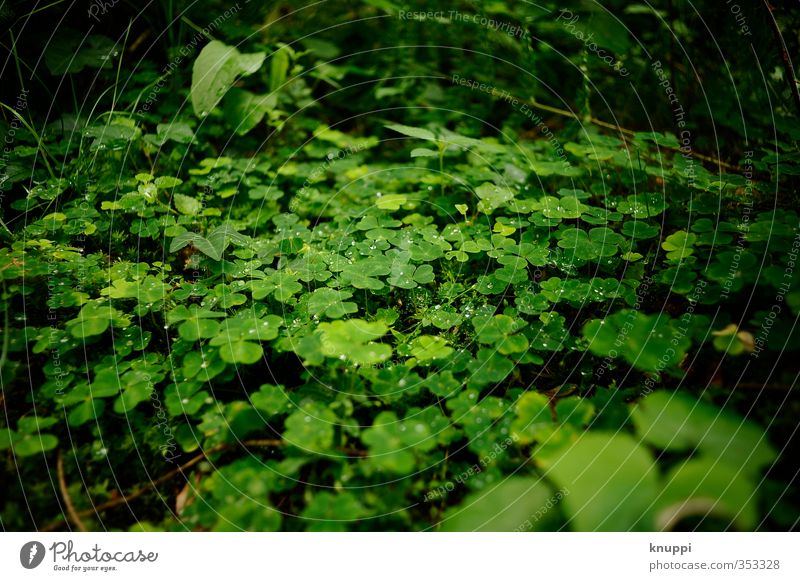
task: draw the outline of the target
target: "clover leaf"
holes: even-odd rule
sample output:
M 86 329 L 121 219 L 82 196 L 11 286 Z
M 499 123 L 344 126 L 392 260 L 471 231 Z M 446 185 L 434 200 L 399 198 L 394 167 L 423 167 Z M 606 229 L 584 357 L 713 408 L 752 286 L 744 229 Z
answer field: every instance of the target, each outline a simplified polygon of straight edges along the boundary
M 673 371 L 681 361 L 691 345 L 691 339 L 666 314 L 646 315 L 634 310 L 623 310 L 603 319 L 596 319 L 588 322 L 583 329 L 583 335 L 589 342 L 589 350 L 596 355 L 601 356 L 621 357 L 634 366 L 644 371 Z
M 680 230 L 668 236 L 662 244 L 662 248 L 667 251 L 667 259 L 673 261 L 680 261 L 687 257 L 691 256 L 694 252 L 694 245 L 697 239 L 697 234 L 689 233 L 684 230 Z
M 312 453 L 322 453 L 329 452 L 333 446 L 335 426 L 337 422 L 337 417 L 328 407 L 319 402 L 308 400 L 301 403 L 300 408 L 286 419 L 286 430 L 284 434 L 284 439 L 293 446 Z
M 620 244 L 624 241 L 624 237 L 605 227 L 592 228 L 587 232 L 577 228 L 565 230 L 562 234 L 558 242 L 559 247 L 573 251 L 575 257 L 582 260 L 592 260 L 597 258 L 614 256 L 618 252 Z
M 422 362 L 439 359 L 444 359 L 453 352 L 452 347 L 448 346 L 447 341 L 441 337 L 428 335 L 424 335 L 414 339 L 411 344 L 411 356 Z
M 71 320 L 66 323 L 66 327 L 72 336 L 79 339 L 102 334 L 111 326 L 124 328 L 130 325 L 130 319 L 116 309 L 108 306 L 103 306 L 94 302 L 90 302 L 83 306 L 77 318 Z
M 326 288 L 319 288 L 309 295 L 307 305 L 309 313 L 313 316 L 323 315 L 332 319 L 338 319 L 358 311 L 357 303 L 346 301 L 354 295 L 350 292 Z
M 328 357 L 334 357 L 343 361 L 347 360 L 359 365 L 370 365 L 389 359 L 392 353 L 392 348 L 388 345 L 374 342 L 388 332 L 388 327 L 380 322 L 370 322 L 359 319 L 351 319 L 344 321 L 336 321 L 329 323 L 322 323 L 318 326 L 320 341 L 319 346 L 321 353 Z
M 484 183 L 475 189 L 475 193 L 480 200 L 477 205 L 478 211 L 486 214 L 490 214 L 494 211 L 514 198 L 514 194 L 510 189 L 490 183 Z

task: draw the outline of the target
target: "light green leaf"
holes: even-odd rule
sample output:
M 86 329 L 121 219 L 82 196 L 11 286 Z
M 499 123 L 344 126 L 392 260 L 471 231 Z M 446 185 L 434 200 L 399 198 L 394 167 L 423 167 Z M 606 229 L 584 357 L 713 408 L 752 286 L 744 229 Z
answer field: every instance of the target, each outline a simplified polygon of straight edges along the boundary
M 195 114 L 200 117 L 205 117 L 216 106 L 238 77 L 252 74 L 260 68 L 266 58 L 266 54 L 262 52 L 245 54 L 241 53 L 234 47 L 226 45 L 219 41 L 214 40 L 205 46 L 194 63 L 192 73 L 192 83 L 190 96 Z
M 58 444 L 58 438 L 50 434 L 30 434 L 21 437 L 15 438 L 13 444 L 15 455 L 22 457 L 26 457 L 36 455 L 54 449 Z
M 220 348 L 220 355 L 223 360 L 229 363 L 233 363 L 252 364 L 258 362 L 263 357 L 263 349 L 260 344 L 254 342 L 242 340 L 224 343 Z
M 577 441 L 553 452 L 539 462 L 545 469 L 545 476 L 569 494 L 564 497 L 563 506 L 573 530 L 582 531 L 639 531 L 652 529 L 652 504 L 659 491 L 656 466 L 647 451 L 629 435 L 596 433 L 586 433 Z
M 756 488 L 754 482 L 741 473 L 737 466 L 702 457 L 697 459 L 692 459 L 676 466 L 666 475 L 657 502 L 655 520 L 655 530 L 673 530 L 682 519 L 688 518 L 693 519 L 710 516 L 727 519 L 741 530 L 752 530 L 758 525 Z
M 702 453 L 749 473 L 755 473 L 772 463 L 777 456 L 761 428 L 728 410 L 723 410 L 685 394 L 657 391 L 640 401 L 633 409 L 632 419 L 644 441 L 660 449 L 679 452 L 684 452 L 696 449 Z
M 449 347 L 446 340 L 438 336 L 424 335 L 415 339 L 411 344 L 411 355 L 420 361 L 426 361 L 445 358 L 453 352 L 452 347 Z
M 271 59 L 270 66 L 270 83 L 269 87 L 271 92 L 277 91 L 286 82 L 290 61 L 290 54 L 291 48 L 287 46 L 283 46 L 274 53 Z
M 441 530 L 447 532 L 467 532 L 478 531 L 482 532 L 545 531 L 556 529 L 563 519 L 558 506 L 564 497 L 563 492 L 554 493 L 548 485 L 539 478 L 513 477 L 504 480 L 487 490 L 481 490 L 468 495 L 461 504 L 448 510 L 442 523 Z
M 233 87 L 225 97 L 223 111 L 227 121 L 236 131 L 240 135 L 246 134 L 258 125 L 266 113 L 274 109 L 277 103 L 277 93 L 266 95 L 257 95 L 251 92 Z
M 392 350 L 389 345 L 374 342 L 388 332 L 388 327 L 380 322 L 369 322 L 359 319 L 350 319 L 346 321 L 336 321 L 329 323 L 321 323 L 318 328 L 321 335 L 321 351 L 326 356 L 351 361 L 357 364 L 368 365 L 387 360 L 391 356 Z
M 402 134 L 406 136 L 435 142 L 437 139 L 436 135 L 432 132 L 426 129 L 397 124 L 387 125 L 387 128 Z
M 426 157 L 438 157 L 439 153 L 433 150 L 425 148 L 416 148 L 411 151 L 411 158 Z
M 193 216 L 198 214 L 202 208 L 202 204 L 199 200 L 183 194 L 177 193 L 173 195 L 173 201 L 177 210 L 183 214 Z
M 485 183 L 475 188 L 475 193 L 480 199 L 478 206 L 478 210 L 484 213 L 488 214 L 499 207 L 513 199 L 514 195 L 510 189 L 490 183 Z

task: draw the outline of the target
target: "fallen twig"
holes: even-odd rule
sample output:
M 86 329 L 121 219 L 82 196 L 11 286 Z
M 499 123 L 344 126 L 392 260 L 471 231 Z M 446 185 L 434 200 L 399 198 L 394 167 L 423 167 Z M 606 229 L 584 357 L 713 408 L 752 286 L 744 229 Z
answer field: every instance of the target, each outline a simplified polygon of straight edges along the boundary
M 136 487 L 129 493 L 97 505 L 92 508 L 79 511 L 75 511 L 74 507 L 65 492 L 65 484 L 62 488 L 69 517 L 81 531 L 86 531 L 85 526 L 80 522 L 80 518 L 94 515 L 100 512 L 125 504 L 140 497 L 165 482 L 195 465 L 211 454 L 232 448 L 232 444 L 220 444 L 200 453 L 180 466 L 149 482 Z M 245 447 L 279 447 L 283 445 L 283 440 L 250 440 L 242 443 Z M 40 529 L 40 533 L 55 530 L 65 523 L 60 520 L 52 522 Z M 59 451 L 58 470 L 60 482 L 63 476 L 63 462 Z
M 66 482 L 63 459 L 63 453 L 59 450 L 57 457 L 57 475 L 60 489 L 67 511 L 67 513 L 72 523 L 82 532 L 87 532 L 87 528 L 76 511 L 68 490 L 68 486 Z

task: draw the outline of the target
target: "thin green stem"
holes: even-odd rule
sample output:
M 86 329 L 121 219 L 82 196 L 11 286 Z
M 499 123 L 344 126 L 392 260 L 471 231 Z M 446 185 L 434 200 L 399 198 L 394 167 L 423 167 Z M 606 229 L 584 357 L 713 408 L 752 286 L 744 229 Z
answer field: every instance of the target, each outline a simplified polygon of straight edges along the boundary
M 444 155 L 446 150 L 446 144 L 439 144 L 439 158 L 440 184 L 440 192 L 443 197 L 445 193 Z
M 46 168 L 52 179 L 57 179 L 55 174 L 47 159 L 48 154 L 45 149 L 43 140 L 36 130 L 13 108 L 5 104 L 0 102 L 0 106 L 6 109 L 18 119 L 29 132 L 33 135 L 37 142 L 39 150 L 42 152 L 42 161 Z
M 7 358 L 10 342 L 11 333 L 9 328 L 10 322 L 8 303 L 5 297 L 6 293 L 6 284 L 4 279 L 2 285 L 3 290 L 4 312 L 3 343 L 2 348 L 2 352 L 0 352 L 0 370 L 2 370 L 7 362 Z

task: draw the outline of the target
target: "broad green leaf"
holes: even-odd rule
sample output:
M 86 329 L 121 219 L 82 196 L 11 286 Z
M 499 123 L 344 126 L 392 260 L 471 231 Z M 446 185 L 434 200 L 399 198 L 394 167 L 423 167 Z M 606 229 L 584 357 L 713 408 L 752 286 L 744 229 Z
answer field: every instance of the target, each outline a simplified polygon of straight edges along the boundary
M 309 313 L 313 316 L 318 315 L 323 315 L 333 319 L 343 318 L 343 316 L 357 312 L 358 308 L 356 303 L 346 301 L 353 296 L 350 292 L 336 290 L 328 288 L 319 288 L 309 295 L 308 304 Z
M 447 341 L 443 338 L 436 336 L 424 335 L 415 339 L 411 344 L 411 355 L 419 361 L 426 361 L 445 358 L 453 352 L 452 347 L 448 346 Z
M 60 77 L 66 74 L 78 73 L 86 67 L 97 68 L 104 68 L 112 66 L 115 62 L 120 50 L 111 39 L 103 35 L 95 34 L 87 36 L 65 26 L 59 26 L 52 32 L 56 33 L 45 46 L 44 54 L 46 67 L 54 75 Z
M 13 444 L 14 452 L 17 456 L 22 457 L 33 456 L 54 449 L 58 444 L 58 438 L 51 434 L 29 434 L 14 439 Z
M 386 194 L 377 199 L 376 203 L 376 207 L 383 210 L 398 210 L 407 200 L 407 196 L 400 194 Z
M 430 131 L 426 129 L 397 124 L 387 125 L 388 129 L 395 131 L 409 137 L 421 139 L 428 141 L 437 141 L 436 135 Z
M 426 148 L 417 148 L 412 150 L 410 154 L 412 158 L 423 157 L 439 157 L 439 152 Z
M 369 512 L 358 499 L 356 495 L 349 492 L 334 493 L 322 491 L 315 495 L 303 511 L 301 517 L 310 521 L 306 530 L 312 532 L 334 532 L 347 531 L 355 522 L 369 514 Z
M 191 245 L 198 250 L 213 260 L 218 261 L 222 260 L 222 252 L 216 247 L 206 238 L 199 234 L 194 232 L 187 232 L 174 237 L 168 250 L 173 253 L 187 246 Z
M 77 318 L 71 320 L 66 323 L 67 328 L 72 336 L 78 339 L 103 334 L 112 324 L 117 327 L 127 327 L 130 323 L 129 318 L 123 315 L 117 310 L 111 307 L 98 305 L 97 303 L 91 302 L 83 306 Z
M 697 400 L 687 394 L 657 391 L 643 399 L 633 408 L 632 417 L 637 429 L 644 441 L 660 449 L 679 452 L 687 452 L 696 449 L 711 458 L 738 468 L 747 473 L 754 473 L 771 464 L 778 457 L 762 429 L 731 411 L 718 408 L 705 402 Z
M 589 342 L 589 350 L 596 355 L 601 356 L 619 357 L 641 370 L 653 372 L 674 372 L 691 345 L 691 338 L 684 332 L 679 329 L 677 323 L 664 314 L 646 315 L 634 310 L 624 310 L 602 319 L 591 320 L 583 327 L 583 335 Z
M 369 322 L 359 319 L 351 319 L 344 321 L 336 321 L 329 323 L 322 323 L 318 326 L 321 337 L 321 352 L 328 357 L 334 357 L 344 361 L 350 361 L 356 364 L 367 365 L 378 363 L 387 360 L 391 356 L 392 350 L 389 345 L 374 342 L 388 332 L 388 327 L 381 322 Z
M 546 477 L 567 493 L 562 505 L 571 529 L 579 531 L 640 531 L 653 530 L 653 503 L 660 490 L 656 466 L 648 452 L 630 436 L 621 433 L 611 434 L 593 432 L 584 434 L 579 440 L 538 460 Z
M 753 530 L 758 523 L 757 500 L 755 483 L 734 464 L 729 464 L 709 458 L 692 459 L 678 465 L 665 475 L 661 491 L 656 502 L 655 530 L 675 530 L 683 518 L 695 523 L 698 518 L 714 517 L 728 520 L 733 526 L 742 530 Z
M 478 204 L 478 210 L 484 213 L 488 214 L 514 198 L 514 194 L 510 189 L 490 183 L 485 183 L 475 188 L 475 193 L 481 201 Z
M 194 63 L 192 71 L 192 82 L 190 97 L 195 114 L 202 118 L 210 113 L 230 88 L 238 77 L 252 74 L 260 68 L 266 57 L 264 52 L 242 54 L 236 48 L 215 40 L 208 43 L 201 51 Z
M 238 340 L 224 343 L 220 346 L 220 355 L 223 360 L 230 363 L 252 364 L 258 362 L 263 357 L 263 349 L 260 344 L 254 342 L 242 340 Z
M 171 140 L 183 144 L 188 144 L 194 139 L 195 135 L 191 127 L 185 123 L 175 121 L 165 124 L 158 124 L 156 128 L 158 139 L 157 144 L 162 147 L 167 141 Z
M 560 505 L 565 496 L 563 492 L 555 492 L 542 479 L 518 477 L 506 479 L 486 490 L 482 490 L 469 494 L 459 505 L 447 510 L 441 525 L 441 531 L 465 532 L 469 531 L 492 532 L 520 532 L 556 530 L 563 521 Z
M 688 233 L 684 230 L 680 230 L 666 237 L 665 241 L 661 245 L 663 249 L 667 251 L 667 259 L 675 261 L 679 261 L 693 254 L 694 250 L 693 246 L 696 241 L 697 237 L 694 233 Z
M 173 194 L 173 201 L 177 210 L 184 215 L 196 216 L 202 209 L 202 203 L 196 199 L 179 193 Z
M 265 115 L 275 108 L 277 104 L 277 94 L 257 95 L 251 92 L 233 87 L 224 98 L 223 112 L 227 121 L 236 131 L 240 135 L 245 135 L 259 124 Z
M 272 93 L 279 90 L 286 81 L 290 63 L 290 54 L 291 48 L 287 46 L 282 46 L 272 55 L 270 63 L 270 83 L 269 88 Z
M 334 438 L 334 429 L 337 423 L 336 415 L 330 409 L 318 402 L 306 401 L 292 414 L 286 420 L 286 430 L 283 436 L 287 443 L 302 450 L 313 453 L 323 453 L 331 451 Z

